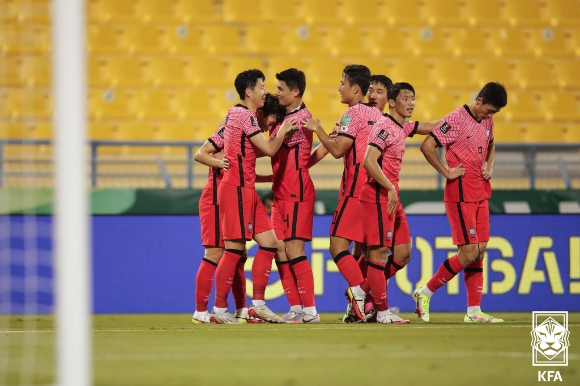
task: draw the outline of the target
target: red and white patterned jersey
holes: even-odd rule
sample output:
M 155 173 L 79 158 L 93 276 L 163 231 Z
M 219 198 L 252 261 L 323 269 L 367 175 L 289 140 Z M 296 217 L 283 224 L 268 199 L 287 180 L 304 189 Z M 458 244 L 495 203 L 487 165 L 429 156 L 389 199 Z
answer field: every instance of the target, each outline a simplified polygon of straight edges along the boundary
M 287 114 L 284 119 L 285 120 L 293 118 L 297 119 L 297 130 L 289 136 L 285 138 L 281 147 L 271 160 L 273 175 L 273 181 L 272 190 L 275 198 L 291 201 L 305 201 L 315 197 L 315 190 L 307 166 L 312 148 L 313 134 L 310 130 L 302 127 L 301 120 L 311 118 L 311 114 L 303 103 L 300 107 Z M 271 132 L 271 137 L 274 138 L 277 134 L 282 124 L 278 124 Z
M 339 195 L 340 199 L 344 196 L 354 197 L 358 197 L 361 189 L 367 178 L 367 174 L 362 164 L 368 141 L 368 136 L 374 125 L 382 116 L 382 112 L 377 108 L 364 103 L 359 103 L 351 107 L 344 112 L 340 121 L 340 125 L 338 135 L 347 137 L 353 140 L 353 144 L 343 156 L 344 166 L 344 170 Z
M 200 198 L 200 202 L 217 205 L 217 189 L 223 177 L 224 173 L 222 168 L 209 167 L 208 181 L 202 191 Z M 213 146 L 215 148 L 215 152 L 218 153 L 222 151 L 224 146 L 224 131 L 225 133 L 224 121 L 208 140 Z
M 249 139 L 255 135 L 261 134 L 256 115 L 245 106 L 239 104 L 229 109 L 225 120 L 224 153 L 230 163 L 230 167 L 224 174 L 222 182 L 237 186 L 254 188 L 256 176 L 255 168 L 257 155 L 254 147 Z
M 444 195 L 444 201 L 453 202 L 477 202 L 491 197 L 491 189 L 490 182 L 485 180 L 482 175 L 482 168 L 485 162 L 489 145 L 494 139 L 494 125 L 493 118 L 488 118 L 478 121 L 471 112 L 468 106 L 464 105 L 447 115 L 442 121 L 431 133 L 439 147 L 445 147 L 446 151 L 445 157 L 450 169 L 461 163 L 466 170 L 465 175 L 453 180 L 447 180 Z
M 378 161 L 383 173 L 399 192 L 398 182 L 405 148 L 405 138 L 412 137 L 416 133 L 419 123 L 415 121 L 406 121 L 402 125 L 389 115 L 385 114 L 375 125 L 368 138 L 368 146 L 373 146 L 380 150 L 382 154 Z M 378 203 L 384 203 L 388 202 L 388 191 L 376 182 L 369 174 L 367 180 L 360 193 L 359 200 L 363 202 Z

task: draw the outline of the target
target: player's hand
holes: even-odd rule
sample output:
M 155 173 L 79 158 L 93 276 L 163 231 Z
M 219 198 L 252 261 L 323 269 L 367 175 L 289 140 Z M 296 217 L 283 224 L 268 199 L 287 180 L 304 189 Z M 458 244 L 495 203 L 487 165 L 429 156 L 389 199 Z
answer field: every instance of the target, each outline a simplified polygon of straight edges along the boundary
M 456 167 L 448 169 L 448 175 L 447 179 L 452 180 L 456 179 L 456 178 L 464 176 L 466 171 L 462 164 L 461 163 L 456 166 Z
M 279 130 L 279 135 L 285 136 L 291 134 L 295 131 L 297 130 L 296 123 L 297 125 L 297 118 L 291 118 L 289 119 L 284 121 L 281 126 Z
M 488 170 L 485 168 L 483 168 L 482 171 L 482 176 L 486 181 L 491 179 L 493 171 L 492 170 Z
M 393 185 L 392 189 L 388 189 L 388 202 L 387 207 L 388 213 L 393 213 L 396 209 L 398 201 L 398 195 L 396 190 Z
M 213 156 L 218 162 L 216 166 L 217 167 L 226 170 L 226 172 L 230 165 L 230 164 L 229 160 L 227 158 L 224 153 L 220 152 L 219 153 L 215 153 Z
M 319 128 L 321 128 L 321 124 L 319 119 L 315 120 L 313 118 L 309 118 L 307 119 L 303 119 L 301 122 L 302 126 L 313 132 L 314 132 Z
M 332 139 L 336 139 L 338 136 L 339 126 L 338 122 L 329 134 L 329 137 Z

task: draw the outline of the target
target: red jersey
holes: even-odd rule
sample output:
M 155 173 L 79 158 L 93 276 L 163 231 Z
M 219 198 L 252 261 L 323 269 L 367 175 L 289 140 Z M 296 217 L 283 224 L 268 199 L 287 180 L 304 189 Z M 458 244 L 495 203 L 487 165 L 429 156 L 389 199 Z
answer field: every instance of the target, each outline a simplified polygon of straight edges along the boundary
M 285 138 L 281 147 L 271 160 L 273 175 L 273 181 L 272 190 L 275 198 L 291 201 L 306 201 L 315 197 L 315 190 L 309 172 L 307 165 L 309 161 L 312 148 L 313 134 L 310 130 L 302 127 L 301 120 L 311 118 L 311 114 L 303 103 L 300 107 L 292 111 L 285 116 L 284 120 L 293 118 L 297 118 L 297 130 L 291 135 Z M 271 131 L 271 137 L 275 137 L 280 129 L 281 123 Z
M 468 106 L 464 105 L 447 115 L 441 123 L 431 133 L 440 148 L 445 146 L 446 152 L 445 156 L 450 169 L 461 163 L 466 170 L 465 175 L 453 180 L 447 180 L 444 195 L 444 201 L 453 202 L 477 202 L 491 197 L 491 189 L 490 182 L 485 180 L 482 176 L 482 168 L 486 160 L 488 145 L 494 141 L 494 125 L 493 118 L 489 118 L 479 121 L 472 114 Z
M 217 205 L 217 190 L 225 172 L 220 168 L 210 167 L 209 170 L 208 181 L 202 191 L 200 198 L 200 202 Z M 224 131 L 225 133 L 224 121 L 208 140 L 214 147 L 217 153 L 222 151 L 224 146 Z
M 340 125 L 338 135 L 347 137 L 353 140 L 352 146 L 347 151 L 343 157 L 344 169 L 339 195 L 339 199 L 345 195 L 351 197 L 358 197 L 361 189 L 367 178 L 367 174 L 362 164 L 368 141 L 368 136 L 373 126 L 382 116 L 382 112 L 378 109 L 367 104 L 359 103 L 345 110 L 340 121 Z
M 236 186 L 254 188 L 256 176 L 255 169 L 257 155 L 254 147 L 250 140 L 253 136 L 262 133 L 258 123 L 256 115 L 245 106 L 239 104 L 229 109 L 225 121 L 224 148 L 224 153 L 230 163 L 230 167 L 224 174 L 222 182 Z
M 412 137 L 416 133 L 419 123 L 414 121 L 406 121 L 402 125 L 391 116 L 386 113 L 375 125 L 368 137 L 368 146 L 373 146 L 380 150 L 382 154 L 378 161 L 383 173 L 399 192 L 398 182 L 405 148 L 405 137 Z M 380 185 L 368 174 L 367 181 L 361 191 L 359 201 L 371 203 L 388 203 L 388 191 Z

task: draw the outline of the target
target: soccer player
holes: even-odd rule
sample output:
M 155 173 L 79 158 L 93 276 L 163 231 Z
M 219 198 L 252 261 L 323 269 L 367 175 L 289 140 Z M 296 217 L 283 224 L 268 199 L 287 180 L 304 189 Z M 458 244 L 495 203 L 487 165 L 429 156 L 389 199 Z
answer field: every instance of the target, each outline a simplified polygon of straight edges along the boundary
M 227 297 L 232 285 L 236 267 L 243 254 L 246 241 L 253 239 L 260 245 L 252 266 L 253 294 L 252 303 L 248 311 L 250 316 L 270 322 L 281 323 L 282 319 L 271 311 L 265 304 L 265 291 L 268 281 L 272 263 L 278 244 L 270 219 L 255 189 L 256 172 L 255 165 L 258 151 L 267 156 L 273 157 L 280 147 L 285 137 L 296 123 L 295 119 L 289 119 L 280 127 L 277 137 L 268 141 L 260 129 L 255 112 L 264 105 L 265 92 L 264 87 L 265 76 L 260 70 L 252 69 L 241 72 L 236 78 L 234 84 L 240 98 L 241 102 L 228 111 L 225 123 L 224 144 L 224 154 L 231 164 L 226 172 L 218 189 L 217 200 L 225 247 L 225 251 L 216 270 L 216 289 L 215 304 L 209 319 L 215 323 L 239 323 L 227 310 Z
M 507 105 L 507 93 L 503 85 L 493 82 L 485 85 L 479 93 L 476 100 L 455 110 L 446 116 L 442 122 L 425 140 L 421 146 L 421 150 L 428 162 L 447 179 L 444 194 L 445 205 L 454 244 L 458 246 L 458 253 L 445 261 L 425 286 L 416 289 L 412 295 L 416 305 L 416 312 L 423 321 L 429 322 L 429 308 L 431 297 L 434 292 L 463 270 L 468 294 L 468 309 L 464 321 L 479 323 L 502 323 L 502 319 L 495 318 L 482 312 L 480 308 L 483 282 L 483 253 L 489 239 L 489 211 L 488 200 L 491 196 L 491 188 L 489 180 L 492 174 L 494 147 L 494 127 L 493 116 Z M 448 169 L 439 160 L 436 148 L 445 146 Z
M 220 229 L 219 216 L 219 207 L 217 203 L 217 190 L 223 176 L 223 172 L 229 168 L 229 160 L 222 154 L 225 128 L 223 121 L 216 131 L 197 151 L 194 160 L 210 167 L 208 181 L 201 193 L 199 204 L 199 212 L 202 244 L 205 248 L 205 255 L 199 267 L 196 278 L 196 310 L 192 317 L 192 323 L 210 323 L 210 318 L 207 306 L 213 284 L 213 277 L 217 266 L 223 254 L 224 244 Z M 237 265 L 232 286 L 232 291 L 236 308 L 235 316 L 239 321 L 256 322 L 256 320 L 249 317 L 246 302 L 246 280 L 244 272 L 244 267 L 247 257 L 246 251 Z M 257 120 L 262 131 L 268 130 L 282 120 L 284 113 L 275 96 L 267 94 L 265 99 L 264 106 L 256 112 Z M 257 181 L 265 180 L 264 176 L 257 176 Z
M 339 90 L 341 97 L 341 102 L 349 106 L 342 116 L 337 138 L 333 139 L 323 130 L 319 120 L 309 119 L 304 119 L 302 123 L 310 130 L 316 133 L 325 148 L 336 158 L 344 158 L 344 171 L 339 194 L 339 202 L 333 217 L 330 233 L 330 252 L 339 270 L 348 283 L 349 287 L 347 294 L 352 303 L 352 298 L 362 296 L 363 302 L 362 307 L 354 307 L 358 317 L 364 318 L 364 297 L 370 288 L 363 276 L 354 257 L 349 251 L 351 242 L 365 243 L 358 201 L 359 193 L 366 180 L 366 171 L 362 165 L 365 150 L 367 146 L 368 136 L 373 126 L 382 116 L 381 111 L 376 108 L 363 103 L 370 84 L 371 74 L 369 69 L 362 65 L 347 65 L 343 71 Z
M 370 85 L 367 94 L 368 104 L 377 108 L 383 113 L 388 103 L 388 89 L 393 83 L 391 79 L 384 75 L 372 75 Z
M 302 101 L 306 86 L 306 78 L 303 72 L 293 67 L 276 74 L 277 82 L 277 96 L 280 104 L 286 108 L 285 121 L 292 119 L 297 122 L 297 129 L 290 137 L 286 137 L 281 147 L 272 159 L 273 185 L 274 202 L 272 208 L 272 220 L 280 246 L 276 261 L 285 294 L 291 306 L 290 311 L 282 317 L 284 321 L 294 323 L 320 323 L 320 318 L 315 307 L 314 284 L 313 273 L 305 252 L 305 243 L 312 239 L 315 192 L 308 168 L 313 138 L 312 132 L 302 126 L 301 121 L 313 117 Z M 280 125 L 271 132 L 271 138 L 276 138 Z

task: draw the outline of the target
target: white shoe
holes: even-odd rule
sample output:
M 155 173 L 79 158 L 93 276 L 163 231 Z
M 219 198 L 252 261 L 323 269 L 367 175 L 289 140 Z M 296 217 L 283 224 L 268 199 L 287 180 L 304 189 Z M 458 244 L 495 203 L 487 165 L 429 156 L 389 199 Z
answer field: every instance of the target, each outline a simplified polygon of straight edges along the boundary
M 354 287 L 349 287 L 347 290 L 347 295 L 350 301 L 352 309 L 353 309 L 354 313 L 358 318 L 361 322 L 366 323 L 365 310 L 365 296 L 357 296 L 354 291 Z
M 303 311 L 300 315 L 301 319 L 301 323 L 320 323 L 321 321 L 320 317 L 318 313 L 315 315 L 311 315 L 304 312 Z
M 232 314 L 226 311 L 227 312 L 221 313 L 215 313 L 215 311 L 211 311 L 213 312 L 209 315 L 210 317 L 211 323 L 218 324 L 242 324 L 242 322 L 238 321 Z
M 297 318 L 300 313 L 299 313 L 295 311 L 291 310 L 289 312 L 282 316 L 282 320 L 286 323 L 300 323 Z
M 265 305 L 256 306 L 252 303 L 248 311 L 248 312 L 251 317 L 263 320 L 270 323 L 285 323 L 284 320 L 274 313 Z
M 200 313 L 197 312 L 193 314 L 192 319 L 192 323 L 196 324 L 200 324 L 211 323 L 210 316 L 211 315 L 207 312 L 203 313 L 200 312 Z
M 409 320 L 405 319 L 402 318 L 397 315 L 393 314 L 390 310 L 388 310 L 383 313 L 384 312 L 378 312 L 376 321 L 377 323 L 388 324 L 409 324 L 410 322 Z

